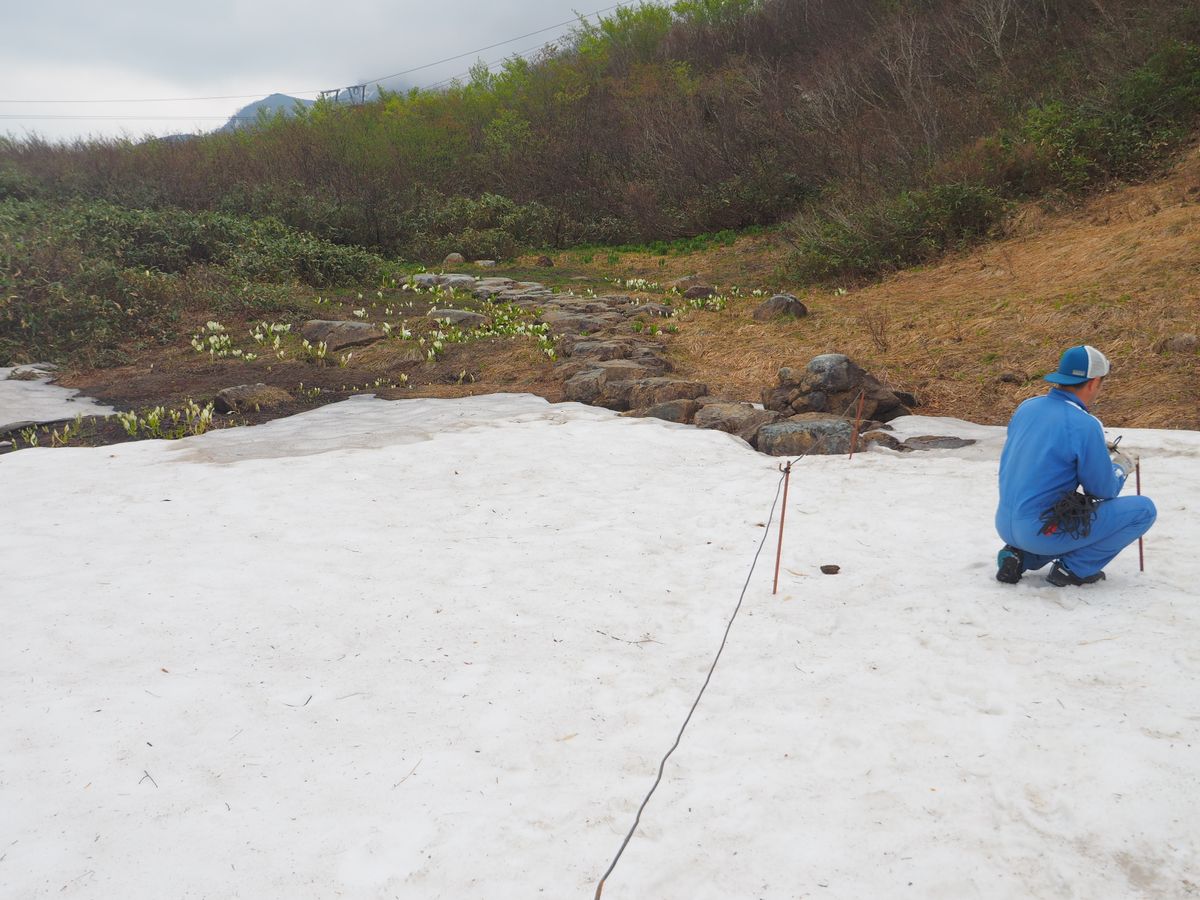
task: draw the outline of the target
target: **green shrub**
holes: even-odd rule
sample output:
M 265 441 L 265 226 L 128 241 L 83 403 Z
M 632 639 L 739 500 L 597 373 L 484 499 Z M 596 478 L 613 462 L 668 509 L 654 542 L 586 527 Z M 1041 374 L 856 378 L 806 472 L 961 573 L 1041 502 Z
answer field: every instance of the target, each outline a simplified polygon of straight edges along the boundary
M 1108 178 L 1143 178 L 1151 172 L 1167 153 L 1185 139 L 1200 115 L 1200 45 L 1171 42 L 1105 92 L 1072 105 L 1056 99 L 1031 108 L 1001 141 L 1005 151 L 998 163 L 1002 181 L 1010 193 L 1032 197 L 1053 189 L 1077 192 Z
M 0 200 L 0 364 L 35 358 L 58 360 L 70 358 L 97 365 L 120 363 L 127 347 L 175 340 L 184 310 L 251 309 L 257 313 L 289 307 L 296 281 L 317 287 L 379 283 L 389 270 L 383 259 L 358 248 L 332 244 L 269 219 L 258 221 L 217 213 L 190 213 L 176 209 L 156 210 L 125 209 L 102 201 L 60 203 Z
M 904 192 L 889 201 L 865 207 L 836 219 L 825 214 L 811 223 L 801 221 L 792 225 L 798 251 L 797 268 L 802 276 L 819 280 L 837 276 L 871 276 L 927 260 L 947 250 L 966 246 L 984 237 L 999 221 L 1005 209 L 1005 202 L 990 188 L 972 184 L 950 184 L 919 191 Z

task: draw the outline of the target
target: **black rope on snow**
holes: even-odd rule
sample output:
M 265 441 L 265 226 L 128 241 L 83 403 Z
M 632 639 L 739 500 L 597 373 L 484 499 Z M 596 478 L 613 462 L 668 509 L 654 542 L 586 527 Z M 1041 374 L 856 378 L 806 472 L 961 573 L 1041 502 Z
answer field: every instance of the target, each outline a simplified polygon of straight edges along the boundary
M 656 779 L 638 809 L 633 825 L 627 834 L 612 862 L 597 884 L 594 900 L 599 900 L 605 884 L 632 838 L 640 822 L 641 816 L 662 779 L 667 761 L 680 744 L 683 734 L 693 715 L 709 683 L 726 644 L 732 625 L 738 614 L 771 526 L 785 476 L 790 468 L 817 450 L 824 442 L 828 435 L 822 435 L 809 449 L 787 463 L 779 479 L 763 536 L 753 558 L 749 572 L 734 610 L 728 622 L 720 645 L 700 690 L 687 715 L 671 747 L 661 760 Z M 866 391 L 860 390 L 840 417 L 846 418 L 849 411 Z
M 595 893 L 595 900 L 599 900 L 606 881 L 614 869 L 637 829 L 643 812 L 662 779 L 667 761 L 680 744 L 683 734 L 693 715 L 709 683 L 725 647 L 734 621 L 739 612 L 772 523 L 783 482 L 782 474 L 777 483 L 776 493 L 772 503 L 766 527 L 755 554 L 735 608 L 728 622 L 720 645 L 701 688 L 680 729 L 673 744 L 661 760 L 656 779 L 639 807 L 633 824 L 612 862 L 599 881 Z

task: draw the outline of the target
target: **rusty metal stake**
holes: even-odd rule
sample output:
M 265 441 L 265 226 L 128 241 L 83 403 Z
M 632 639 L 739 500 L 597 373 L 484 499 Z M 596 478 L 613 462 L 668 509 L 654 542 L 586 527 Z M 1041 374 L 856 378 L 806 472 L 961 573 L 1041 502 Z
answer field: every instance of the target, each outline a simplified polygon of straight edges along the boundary
M 777 593 L 782 549 L 783 538 L 787 504 L 788 491 L 790 480 L 790 472 L 793 464 L 789 461 L 783 469 L 784 477 L 783 505 L 781 510 L 778 542 L 773 591 L 772 592 L 773 596 Z
M 1139 549 L 1139 571 L 1144 573 L 1144 539 L 1140 535 L 1138 539 Z M 1140 460 L 1139 456 L 1135 462 L 1136 490 L 1138 496 L 1141 496 Z

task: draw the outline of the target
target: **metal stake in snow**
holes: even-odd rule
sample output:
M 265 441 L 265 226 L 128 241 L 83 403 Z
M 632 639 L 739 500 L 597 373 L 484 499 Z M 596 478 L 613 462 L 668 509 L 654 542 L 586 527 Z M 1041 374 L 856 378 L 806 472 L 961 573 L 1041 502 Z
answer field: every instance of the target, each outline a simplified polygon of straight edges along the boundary
M 1139 497 L 1141 494 L 1140 462 L 1140 457 L 1135 459 L 1135 474 L 1136 492 Z M 1140 535 L 1138 539 L 1139 551 L 1139 571 L 1144 573 L 1144 539 Z
M 786 465 L 780 467 L 784 474 L 783 503 L 781 510 L 780 523 L 778 536 L 777 557 L 775 568 L 772 596 L 777 594 L 783 539 L 784 527 L 786 514 L 788 490 L 790 481 L 791 460 Z

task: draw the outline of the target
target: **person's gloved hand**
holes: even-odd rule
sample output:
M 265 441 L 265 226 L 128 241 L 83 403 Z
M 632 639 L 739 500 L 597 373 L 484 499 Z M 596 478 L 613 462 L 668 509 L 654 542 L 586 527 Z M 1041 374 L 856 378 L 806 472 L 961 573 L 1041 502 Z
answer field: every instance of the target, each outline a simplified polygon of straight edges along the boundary
M 1110 457 L 1115 468 L 1120 470 L 1122 477 L 1126 478 L 1134 471 L 1135 463 L 1128 455 L 1114 447 L 1110 449 Z

